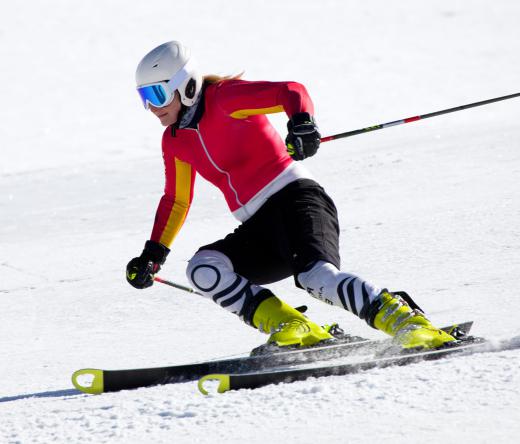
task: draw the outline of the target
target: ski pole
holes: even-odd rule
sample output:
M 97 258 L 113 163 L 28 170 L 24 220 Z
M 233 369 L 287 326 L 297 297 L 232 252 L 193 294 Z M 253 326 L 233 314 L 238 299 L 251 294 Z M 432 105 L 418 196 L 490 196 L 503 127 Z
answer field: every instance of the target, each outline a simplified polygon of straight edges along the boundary
M 194 290 L 193 288 L 181 285 L 171 281 L 156 276 L 155 278 L 154 276 L 154 281 L 159 282 L 166 285 L 191 293 L 197 294 L 198 295 L 202 295 L 202 294 Z
M 191 293 L 203 296 L 200 292 L 195 291 L 193 288 L 181 285 L 156 276 L 155 278 L 154 276 L 154 281 L 159 282 L 172 287 Z M 306 312 L 308 308 L 308 307 L 304 305 L 302 306 L 295 307 L 295 309 L 302 313 Z
M 321 138 L 321 142 L 325 142 L 369 132 L 393 126 L 399 125 L 429 118 L 445 114 L 463 110 L 474 107 L 481 106 L 492 103 L 513 98 L 520 96 L 520 93 L 516 93 L 496 98 L 481 101 L 465 105 L 455 107 L 425 114 L 385 123 L 364 128 L 328 136 Z

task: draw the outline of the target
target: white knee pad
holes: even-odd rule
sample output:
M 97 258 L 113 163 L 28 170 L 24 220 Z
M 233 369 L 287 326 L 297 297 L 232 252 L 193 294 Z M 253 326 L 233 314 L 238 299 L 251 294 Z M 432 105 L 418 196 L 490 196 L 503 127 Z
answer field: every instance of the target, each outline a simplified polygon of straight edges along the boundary
M 253 284 L 245 278 L 239 275 L 234 272 L 232 263 L 228 257 L 222 253 L 214 250 L 201 250 L 195 254 L 189 262 L 186 272 L 189 280 L 194 287 L 204 295 L 220 305 L 227 310 L 238 315 L 242 318 L 245 316 L 248 307 L 256 294 L 263 288 Z
M 302 286 L 310 295 L 331 305 L 336 305 L 335 302 L 338 296 L 334 296 L 338 280 L 338 276 L 340 272 L 335 266 L 330 263 L 323 261 L 318 261 L 311 269 L 305 272 L 301 273 L 297 276 L 298 281 Z M 330 298 L 326 295 L 333 296 Z
M 229 258 L 221 252 L 213 250 L 203 250 L 196 253 L 189 262 L 186 272 L 188 278 L 193 286 L 205 295 L 210 295 L 215 293 L 226 287 L 236 279 L 236 275 L 233 270 L 233 266 Z

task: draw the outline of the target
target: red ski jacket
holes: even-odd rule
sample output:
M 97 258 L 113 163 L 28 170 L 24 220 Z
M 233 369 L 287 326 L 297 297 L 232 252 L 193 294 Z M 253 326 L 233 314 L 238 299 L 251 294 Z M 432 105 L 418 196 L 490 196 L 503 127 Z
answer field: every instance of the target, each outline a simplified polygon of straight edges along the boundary
M 294 162 L 288 154 L 285 144 L 264 114 L 284 111 L 290 117 L 299 112 L 314 114 L 313 104 L 304 86 L 295 82 L 280 82 L 229 80 L 206 86 L 203 98 L 204 112 L 195 128 L 172 129 L 168 127 L 163 133 L 162 148 L 165 165 L 165 189 L 157 210 L 151 239 L 169 247 L 183 224 L 193 198 L 193 191 L 196 172 L 221 190 L 233 215 L 241 221 L 245 221 L 259 209 L 266 199 L 294 180 L 310 176 L 301 165 Z

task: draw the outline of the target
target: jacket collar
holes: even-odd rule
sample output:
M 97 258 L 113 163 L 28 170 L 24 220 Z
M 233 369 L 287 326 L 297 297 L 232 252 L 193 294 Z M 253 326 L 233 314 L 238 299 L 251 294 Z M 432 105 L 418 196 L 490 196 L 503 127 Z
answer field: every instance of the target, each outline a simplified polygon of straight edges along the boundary
M 172 125 L 172 135 L 174 135 L 176 129 L 180 129 L 189 128 L 196 129 L 198 124 L 202 117 L 204 112 L 205 106 L 204 99 L 205 95 L 205 91 L 208 85 L 207 83 L 204 83 L 202 88 L 195 102 L 192 106 L 188 107 L 183 104 L 180 113 L 178 122 Z

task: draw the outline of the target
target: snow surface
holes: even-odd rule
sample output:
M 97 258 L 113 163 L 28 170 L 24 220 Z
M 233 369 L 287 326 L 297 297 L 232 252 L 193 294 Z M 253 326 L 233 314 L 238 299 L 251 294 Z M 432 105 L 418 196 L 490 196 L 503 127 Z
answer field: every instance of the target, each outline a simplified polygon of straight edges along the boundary
M 71 388 L 70 373 L 81 367 L 125 368 L 183 363 L 243 352 L 264 341 L 264 337 L 209 301 L 160 285 L 139 293 L 124 281 L 124 264 L 139 252 L 148 237 L 163 181 L 159 123 L 142 109 L 134 89 L 134 68 L 144 53 L 161 42 L 176 38 L 191 46 L 205 72 L 233 73 L 245 70 L 247 79 L 299 80 L 309 87 L 323 136 L 519 91 L 520 3 L 513 0 L 363 1 L 213 1 L 81 2 L 52 0 L 0 3 L 0 81 L 2 96 L 0 139 L 0 443 L 90 442 L 261 443 L 271 442 L 406 443 L 417 441 L 456 443 L 512 443 L 520 434 L 520 351 L 511 351 L 370 371 L 358 375 L 326 378 L 204 397 L 193 382 L 89 397 Z M 474 333 L 495 339 L 519 335 L 520 217 L 520 98 L 322 145 L 318 156 L 305 162 L 335 200 L 341 214 L 343 267 L 379 285 L 411 292 L 436 324 L 475 320 Z M 194 206 L 161 275 L 185 284 L 184 266 L 198 246 L 223 236 L 236 225 L 218 192 L 199 178 Z M 349 314 L 308 297 L 288 279 L 270 287 L 291 304 L 308 304 L 310 316 L 318 322 L 337 321 L 350 332 L 372 338 L 383 336 Z M 273 116 L 273 122 L 283 133 L 286 117 Z

